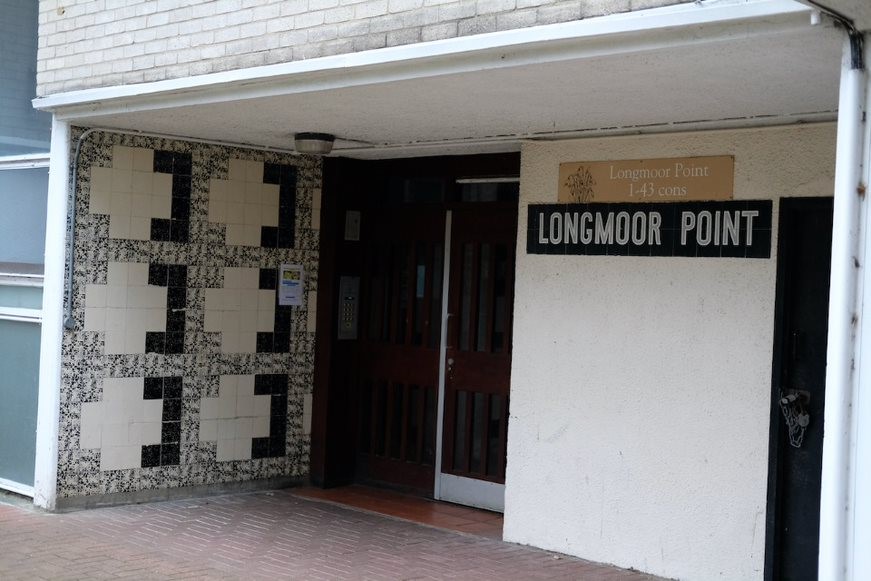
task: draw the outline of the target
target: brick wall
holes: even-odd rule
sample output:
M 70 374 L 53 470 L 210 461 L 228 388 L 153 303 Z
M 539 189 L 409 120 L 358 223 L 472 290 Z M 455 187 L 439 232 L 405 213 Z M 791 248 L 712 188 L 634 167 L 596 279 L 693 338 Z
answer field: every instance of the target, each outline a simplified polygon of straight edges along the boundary
M 40 0 L 37 93 L 41 96 L 76 89 L 155 81 L 227 70 L 503 30 L 515 29 L 679 3 L 689 0 L 66 0 Z

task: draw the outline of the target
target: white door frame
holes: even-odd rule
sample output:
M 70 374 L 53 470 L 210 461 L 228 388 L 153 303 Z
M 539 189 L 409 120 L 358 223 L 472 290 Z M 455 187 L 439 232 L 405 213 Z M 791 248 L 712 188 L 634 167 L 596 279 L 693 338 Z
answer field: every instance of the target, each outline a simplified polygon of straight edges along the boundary
M 447 210 L 445 221 L 444 259 L 442 291 L 441 330 L 439 356 L 439 367 L 434 482 L 433 498 L 435 499 L 504 513 L 504 484 L 458 476 L 442 472 L 446 378 L 448 320 L 452 315 L 449 311 L 449 304 L 451 257 L 452 210 Z

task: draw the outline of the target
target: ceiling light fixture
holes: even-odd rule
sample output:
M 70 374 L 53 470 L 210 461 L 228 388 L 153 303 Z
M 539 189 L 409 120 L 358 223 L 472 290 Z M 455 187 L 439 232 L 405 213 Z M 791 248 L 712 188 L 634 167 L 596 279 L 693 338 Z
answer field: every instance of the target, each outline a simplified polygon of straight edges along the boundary
M 313 132 L 301 132 L 294 135 L 295 150 L 299 153 L 317 155 L 328 155 L 332 150 L 335 139 L 335 136 L 330 134 Z

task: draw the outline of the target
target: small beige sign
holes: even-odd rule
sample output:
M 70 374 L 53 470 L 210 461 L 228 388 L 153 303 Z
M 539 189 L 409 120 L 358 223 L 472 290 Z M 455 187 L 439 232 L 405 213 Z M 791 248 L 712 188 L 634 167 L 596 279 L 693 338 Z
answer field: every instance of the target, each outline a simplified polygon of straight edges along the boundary
M 562 203 L 698 201 L 730 200 L 733 196 L 734 158 L 730 156 L 708 156 L 700 157 L 582 162 L 560 163 L 558 201 Z

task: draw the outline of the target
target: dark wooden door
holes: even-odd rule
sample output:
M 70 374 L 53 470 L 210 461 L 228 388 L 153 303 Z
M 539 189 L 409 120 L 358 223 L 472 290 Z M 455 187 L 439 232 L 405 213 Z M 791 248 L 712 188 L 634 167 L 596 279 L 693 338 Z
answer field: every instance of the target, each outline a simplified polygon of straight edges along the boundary
M 516 209 L 479 208 L 456 210 L 452 213 L 451 242 L 451 270 L 446 358 L 444 438 L 441 472 L 504 484 L 510 375 L 514 276 L 517 215 Z
M 778 323 L 776 327 L 776 359 L 773 390 L 772 431 L 773 482 L 769 495 L 774 514 L 768 517 L 773 536 L 769 541 L 766 578 L 782 580 L 816 580 L 818 560 L 819 502 L 821 478 L 829 280 L 831 255 L 832 199 L 782 200 L 781 207 L 778 288 Z M 794 414 L 807 413 L 806 427 L 797 426 Z M 787 422 L 787 414 L 792 415 L 792 421 Z
M 364 215 L 364 230 L 367 249 L 361 284 L 359 403 L 360 423 L 358 475 L 365 480 L 431 493 L 434 479 L 439 349 L 440 345 L 445 226 L 444 211 L 403 208 Z

